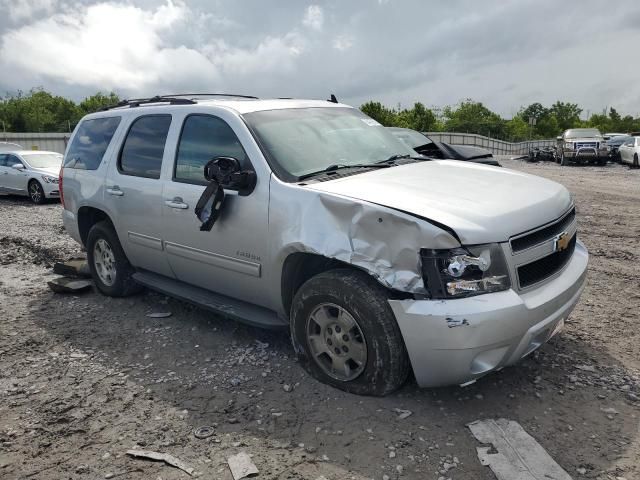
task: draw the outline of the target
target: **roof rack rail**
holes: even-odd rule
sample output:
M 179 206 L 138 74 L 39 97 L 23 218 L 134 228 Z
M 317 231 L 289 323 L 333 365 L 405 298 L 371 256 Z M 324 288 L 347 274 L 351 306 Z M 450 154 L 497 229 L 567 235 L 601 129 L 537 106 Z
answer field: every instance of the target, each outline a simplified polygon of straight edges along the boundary
M 183 94 L 175 94 L 160 96 L 163 97 L 192 97 L 203 96 L 224 97 L 232 97 L 250 99 L 258 99 L 258 97 L 254 96 L 239 94 L 215 93 L 187 93 Z
M 127 107 L 132 108 L 147 104 L 162 103 L 168 103 L 172 105 L 187 104 L 193 104 L 198 103 L 193 100 L 168 96 L 155 96 L 150 98 L 130 99 L 126 99 L 112 105 L 106 106 L 100 109 L 100 112 L 122 107 Z

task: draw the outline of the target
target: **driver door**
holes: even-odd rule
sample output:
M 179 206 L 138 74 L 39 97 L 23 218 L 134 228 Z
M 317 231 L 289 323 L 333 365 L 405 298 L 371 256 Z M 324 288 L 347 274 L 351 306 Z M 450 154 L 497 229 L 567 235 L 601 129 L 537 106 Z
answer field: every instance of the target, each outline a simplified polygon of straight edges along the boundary
M 263 266 L 267 257 L 267 242 L 269 183 L 268 178 L 258 178 L 255 189 L 248 196 L 239 196 L 236 191 L 225 190 L 225 198 L 220 216 L 210 231 L 200 231 L 201 223 L 194 213 L 194 209 L 207 184 L 204 175 L 204 166 L 213 158 L 223 156 L 237 158 L 244 170 L 254 169 L 234 129 L 222 118 L 209 114 L 189 114 L 184 118 L 179 136 L 175 143 L 175 155 L 169 179 L 165 178 L 163 190 L 163 235 L 165 252 L 176 278 L 190 284 L 215 292 L 263 306 L 270 306 L 265 285 Z
M 27 193 L 28 185 L 28 175 L 25 170 L 27 168 L 23 161 L 15 155 L 9 154 L 8 153 L 6 161 L 7 168 L 6 169 L 7 175 L 4 176 L 4 183 L 9 190 L 16 193 L 25 194 Z M 19 170 L 12 167 L 18 164 L 23 165 L 24 170 Z

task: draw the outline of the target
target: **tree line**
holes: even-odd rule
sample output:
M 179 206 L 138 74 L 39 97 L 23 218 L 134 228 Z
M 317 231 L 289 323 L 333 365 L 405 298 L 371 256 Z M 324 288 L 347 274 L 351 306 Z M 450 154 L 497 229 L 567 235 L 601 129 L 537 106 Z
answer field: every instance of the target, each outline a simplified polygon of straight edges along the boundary
M 471 99 L 467 99 L 454 106 L 446 106 L 441 109 L 429 109 L 421 103 L 415 103 L 412 108 L 390 108 L 378 102 L 370 101 L 360 107 L 362 111 L 385 126 L 405 127 L 424 132 L 431 131 L 461 132 L 478 134 L 514 142 L 532 139 L 545 139 L 554 138 L 567 129 L 588 127 L 597 128 L 603 133 L 640 131 L 640 117 L 636 118 L 629 115 L 622 116 L 612 107 L 607 111 L 591 115 L 585 120 L 580 118 L 583 111 L 577 104 L 558 101 L 547 108 L 540 103 L 534 103 L 526 107 L 522 107 L 512 119 L 505 119 L 482 104 Z M 530 117 L 535 119 L 535 125 L 531 126 L 529 122 Z
M 410 128 L 420 131 L 440 131 L 474 133 L 509 141 L 554 138 L 567 128 L 590 127 L 598 128 L 603 133 L 640 131 L 640 117 L 622 116 L 612 106 L 608 111 L 592 114 L 586 121 L 580 118 L 583 111 L 577 104 L 558 101 L 548 107 L 536 102 L 521 109 L 512 119 L 505 119 L 479 102 L 467 99 L 455 105 L 438 108 L 428 108 L 418 102 L 410 108 L 392 108 L 375 101 L 366 102 L 360 107 L 362 111 L 383 125 Z M 77 103 L 39 88 L 0 98 L 0 132 L 71 132 L 79 120 L 85 115 L 118 102 L 121 98 L 116 94 L 99 92 Z M 529 125 L 529 118 L 535 118 L 535 126 Z

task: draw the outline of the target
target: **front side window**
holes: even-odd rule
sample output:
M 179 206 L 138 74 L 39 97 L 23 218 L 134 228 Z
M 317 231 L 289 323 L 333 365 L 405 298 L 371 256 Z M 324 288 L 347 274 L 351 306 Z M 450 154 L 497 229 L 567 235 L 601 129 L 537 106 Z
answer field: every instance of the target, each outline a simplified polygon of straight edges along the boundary
M 243 116 L 266 153 L 272 167 L 278 176 L 288 181 L 296 181 L 299 177 L 335 165 L 373 164 L 384 161 L 393 155 L 416 155 L 414 151 L 392 135 L 389 131 L 374 120 L 355 109 L 339 107 L 317 107 L 313 108 L 283 109 L 247 113 Z
M 132 123 L 119 156 L 118 169 L 123 174 L 157 179 L 160 177 L 160 173 L 166 140 L 171 122 L 171 115 L 149 115 L 138 118 Z
M 229 125 L 220 118 L 208 115 L 197 115 L 189 115 L 185 120 L 178 145 L 174 174 L 174 180 L 192 183 L 207 183 L 204 176 L 204 166 L 212 159 L 223 156 L 236 158 L 244 169 L 250 168 L 247 156 L 239 140 Z
M 9 167 L 13 167 L 15 165 L 23 165 L 24 167 L 24 164 L 19 158 L 14 155 L 8 155 L 7 160 L 7 164 Z
M 7 157 L 9 157 L 5 154 L 0 154 L 0 167 L 3 167 L 8 166 L 7 163 Z
M 106 117 L 85 120 L 79 125 L 73 140 L 66 154 L 64 165 L 67 168 L 71 168 L 91 170 L 96 170 L 99 166 L 117 128 L 121 119 L 120 117 Z

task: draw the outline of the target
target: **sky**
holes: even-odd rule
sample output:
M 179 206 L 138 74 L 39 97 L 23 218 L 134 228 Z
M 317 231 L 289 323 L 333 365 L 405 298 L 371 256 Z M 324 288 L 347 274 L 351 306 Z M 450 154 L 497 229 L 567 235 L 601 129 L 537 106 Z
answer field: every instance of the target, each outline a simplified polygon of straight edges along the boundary
M 341 0 L 308 2 L 301 0 L 0 0 L 0 94 L 39 87 L 76 100 L 100 91 L 114 91 L 124 98 L 176 93 L 211 92 L 239 93 L 268 97 L 326 98 L 333 92 L 341 102 L 357 106 L 372 99 L 394 107 L 409 107 L 418 101 L 430 107 L 443 107 L 470 98 L 509 118 L 529 103 L 538 102 L 548 106 L 557 100 L 578 103 L 587 115 L 612 106 L 622 113 L 640 117 L 640 2 L 634 0 L 601 1 L 597 0 L 452 0 L 444 1 L 406 0 Z

